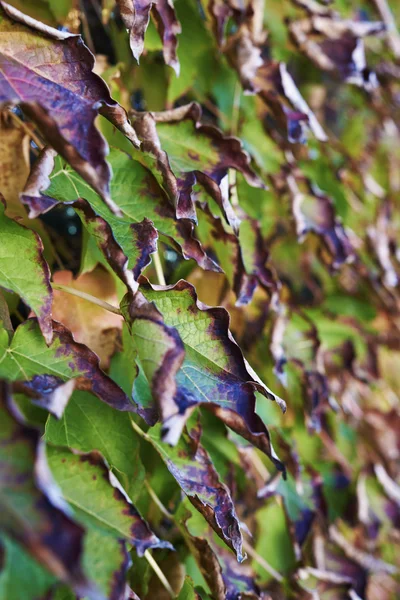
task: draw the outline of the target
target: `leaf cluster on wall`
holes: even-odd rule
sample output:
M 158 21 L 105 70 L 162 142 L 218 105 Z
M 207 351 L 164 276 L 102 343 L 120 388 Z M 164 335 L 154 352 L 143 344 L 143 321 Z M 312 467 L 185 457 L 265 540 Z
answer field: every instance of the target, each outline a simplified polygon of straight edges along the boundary
M 395 0 L 82 0 L 0 1 L 0 600 L 112 600 L 177 598 L 181 600 L 395 600 L 400 597 L 400 294 L 400 153 L 400 10 Z

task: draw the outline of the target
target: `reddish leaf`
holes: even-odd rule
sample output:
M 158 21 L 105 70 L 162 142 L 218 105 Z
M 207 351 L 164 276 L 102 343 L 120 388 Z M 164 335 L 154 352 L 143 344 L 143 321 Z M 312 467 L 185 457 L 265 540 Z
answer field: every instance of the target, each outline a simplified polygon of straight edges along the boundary
M 110 168 L 104 159 L 108 151 L 107 144 L 93 123 L 99 110 L 136 145 L 137 138 L 127 119 L 124 109 L 110 97 L 109 91 L 103 80 L 93 73 L 94 57 L 79 36 L 53 29 L 25 15 L 1 0 L 0 7 L 2 18 L 0 29 L 2 33 L 0 48 L 2 59 L 2 75 L 0 79 L 0 103 L 20 104 L 25 113 L 34 120 L 47 140 L 100 195 L 114 212 L 119 213 L 119 209 L 112 200 L 109 193 Z M 43 55 L 47 56 L 45 63 L 40 59 Z

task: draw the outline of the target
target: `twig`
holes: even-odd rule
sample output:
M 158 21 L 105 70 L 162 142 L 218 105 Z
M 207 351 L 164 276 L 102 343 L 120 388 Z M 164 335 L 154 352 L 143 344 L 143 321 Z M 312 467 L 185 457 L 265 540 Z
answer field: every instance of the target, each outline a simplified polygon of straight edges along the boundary
M 107 302 L 100 299 L 84 292 L 68 286 L 52 282 L 52 287 L 57 290 L 62 291 L 81 298 L 90 302 L 108 311 L 121 316 L 121 312 L 119 308 L 112 305 Z
M 43 143 L 32 129 L 13 112 L 13 111 L 10 110 L 6 112 L 10 117 L 18 126 L 24 130 L 27 135 L 31 138 L 39 149 L 43 149 L 44 145 Z
M 146 481 L 145 479 L 144 484 L 151 498 L 156 505 L 159 509 L 162 514 L 168 519 L 172 521 L 175 521 L 174 516 L 168 510 L 161 501 L 158 497 L 156 493 L 150 485 L 147 480 Z
M 147 549 L 144 554 L 144 556 L 159 579 L 160 581 L 173 599 L 177 597 L 166 577 L 161 569 L 150 553 L 151 552 Z
M 257 553 L 251 545 L 245 540 L 243 540 L 243 546 L 247 553 L 261 566 L 275 579 L 279 582 L 281 582 L 284 580 L 283 576 L 270 565 L 261 555 Z
M 159 285 L 161 285 L 165 286 L 166 282 L 164 274 L 162 265 L 158 251 L 156 251 L 153 255 L 154 265 Z
M 400 58 L 400 37 L 399 33 L 397 29 L 396 23 L 390 8 L 386 0 L 373 0 L 387 29 L 389 43 L 396 58 Z

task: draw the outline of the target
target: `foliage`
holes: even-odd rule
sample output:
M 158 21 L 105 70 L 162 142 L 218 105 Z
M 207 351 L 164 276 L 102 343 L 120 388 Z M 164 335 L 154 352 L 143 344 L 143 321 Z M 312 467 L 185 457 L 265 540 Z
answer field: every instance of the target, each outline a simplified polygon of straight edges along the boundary
M 399 177 L 400 163 L 400 36 L 396 27 L 400 9 L 395 0 L 156 0 L 13 0 L 0 4 L 0 600 L 123 600 L 127 599 L 232 600 L 249 599 L 394 600 L 400 597 L 400 405 L 399 401 L 400 321 Z

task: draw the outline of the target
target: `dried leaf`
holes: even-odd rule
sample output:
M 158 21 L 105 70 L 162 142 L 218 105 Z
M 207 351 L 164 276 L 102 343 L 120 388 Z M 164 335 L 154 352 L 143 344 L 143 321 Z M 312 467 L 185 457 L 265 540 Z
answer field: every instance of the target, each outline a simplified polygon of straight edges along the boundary
M 53 307 L 52 311 L 54 319 L 62 323 L 68 328 L 77 342 L 84 344 L 98 355 L 101 368 L 108 368 L 111 357 L 114 353 L 122 326 L 122 317 L 94 305 L 88 301 L 76 296 L 72 296 L 62 291 L 54 290 Z M 98 266 L 94 271 L 82 275 L 74 280 L 71 271 L 58 271 L 53 277 L 54 283 L 68 286 L 74 289 L 87 293 L 112 305 L 117 306 L 118 300 L 114 280 L 110 274 Z

